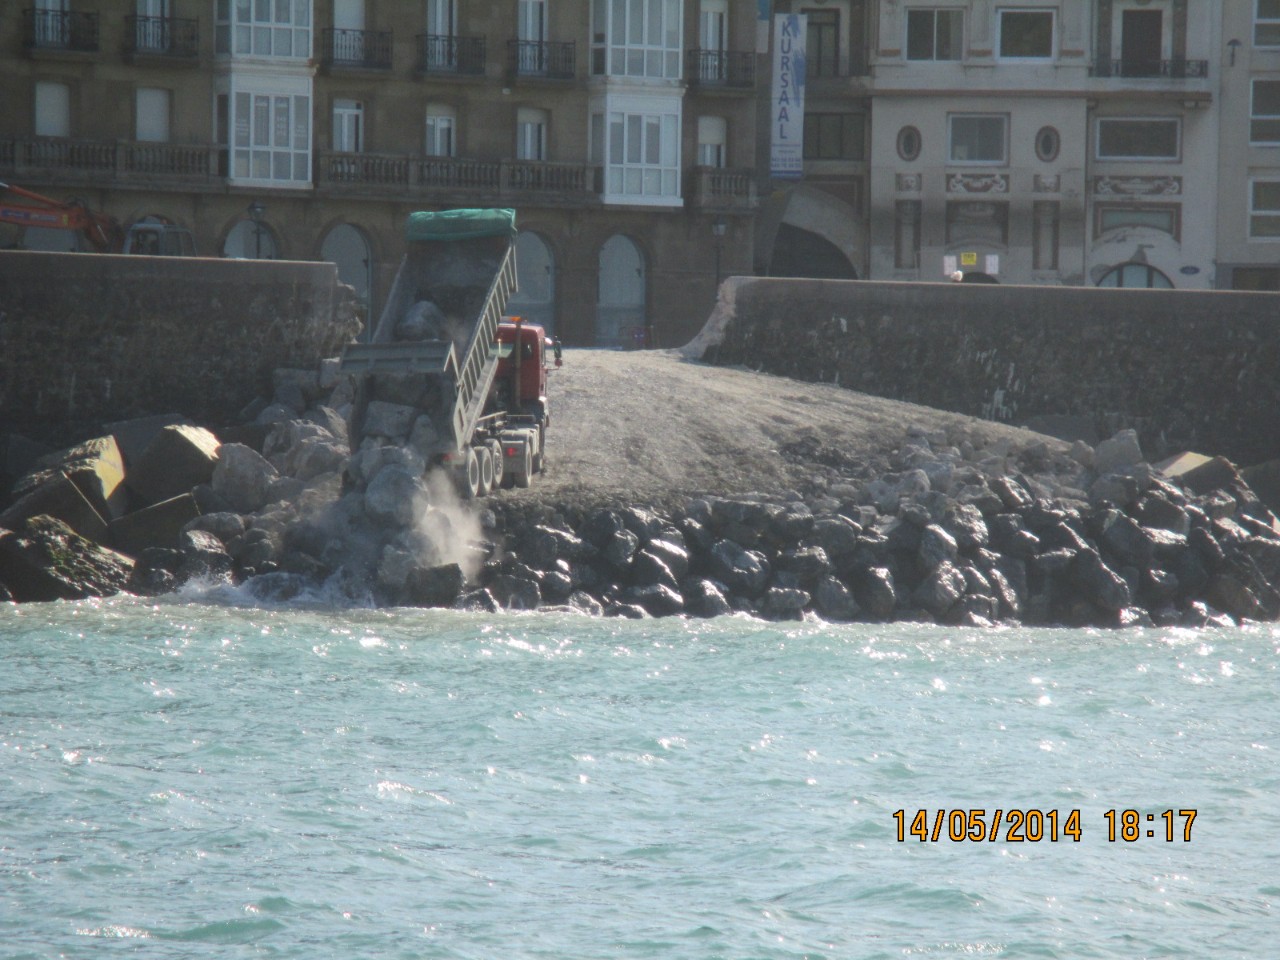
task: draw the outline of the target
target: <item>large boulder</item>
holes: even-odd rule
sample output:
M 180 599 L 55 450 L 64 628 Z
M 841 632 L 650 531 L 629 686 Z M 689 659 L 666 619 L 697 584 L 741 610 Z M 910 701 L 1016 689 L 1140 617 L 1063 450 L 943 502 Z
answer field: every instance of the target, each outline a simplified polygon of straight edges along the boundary
M 45 515 L 25 519 L 15 530 L 0 529 L 0 581 L 15 600 L 20 602 L 80 599 L 114 595 L 127 587 L 134 563 L 131 559 L 82 537 L 60 520 Z
M 253 513 L 268 503 L 271 484 L 279 477 L 278 472 L 262 455 L 245 445 L 232 443 L 222 445 L 211 480 L 212 490 L 238 513 Z
M 128 472 L 127 485 L 144 504 L 156 504 L 191 492 L 196 486 L 211 482 L 219 457 L 220 441 L 212 432 L 203 428 L 185 424 L 169 424 L 158 431 Z

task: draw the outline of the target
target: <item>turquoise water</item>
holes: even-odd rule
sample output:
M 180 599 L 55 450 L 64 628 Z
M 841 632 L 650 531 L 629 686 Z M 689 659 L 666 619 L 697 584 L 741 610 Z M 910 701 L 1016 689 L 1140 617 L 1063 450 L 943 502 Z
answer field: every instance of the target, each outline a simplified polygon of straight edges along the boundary
M 446 612 L 244 609 L 205 601 L 158 604 L 129 600 L 0 607 L 0 958 L 533 958 L 1272 957 L 1280 926 L 1280 772 L 1276 701 L 1280 631 L 970 631 L 912 626 L 768 625 L 748 620 L 630 622 L 551 614 L 484 616 Z M 895 816 L 971 809 L 1059 811 L 1059 840 L 958 842 L 898 840 Z M 1108 841 L 1106 810 L 1138 810 L 1139 839 Z M 1071 810 L 1079 810 L 1079 842 L 1061 833 Z M 1178 836 L 1165 841 L 1165 809 Z

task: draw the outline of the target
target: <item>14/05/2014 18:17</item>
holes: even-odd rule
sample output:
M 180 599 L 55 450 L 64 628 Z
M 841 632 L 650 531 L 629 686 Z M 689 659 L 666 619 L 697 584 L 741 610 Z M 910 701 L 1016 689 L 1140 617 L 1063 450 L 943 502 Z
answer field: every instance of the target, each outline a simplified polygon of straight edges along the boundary
M 908 822 L 908 811 L 901 809 L 894 812 L 898 842 L 905 842 L 910 835 L 922 842 L 997 842 L 1003 836 L 1004 842 L 1080 841 L 1083 835 L 1080 809 L 1063 811 L 1032 808 L 997 808 L 989 812 L 982 808 L 931 811 L 919 808 Z M 1142 838 L 1190 842 L 1192 825 L 1198 812 L 1194 809 L 1165 810 L 1158 814 L 1145 814 L 1133 809 L 1118 810 L 1112 809 L 1102 814 L 1107 822 L 1107 838 L 1109 842 L 1132 842 Z M 1181 832 L 1174 829 L 1179 817 L 1183 822 Z M 1157 834 L 1157 821 L 1164 825 Z M 1144 830 L 1143 823 L 1152 825 Z

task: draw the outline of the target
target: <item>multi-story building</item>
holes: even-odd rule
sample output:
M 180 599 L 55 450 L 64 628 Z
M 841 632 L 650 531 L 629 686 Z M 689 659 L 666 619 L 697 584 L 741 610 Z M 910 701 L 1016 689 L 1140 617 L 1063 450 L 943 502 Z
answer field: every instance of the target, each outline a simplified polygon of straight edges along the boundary
M 330 259 L 376 314 L 403 251 L 401 232 L 409 211 L 464 206 L 516 207 L 520 293 L 510 308 L 545 323 L 569 343 L 674 345 L 698 329 L 713 301 L 717 272 L 747 268 L 754 208 L 756 8 L 727 0 L 158 0 L 30 0 L 0 6 L 0 178 L 63 199 L 73 195 L 125 222 L 154 214 L 193 229 L 201 253 L 213 256 Z M 26 245 L 73 242 L 28 231 Z
M 1227 82 L 1219 71 L 1221 18 L 1245 6 L 1190 0 L 1008 0 L 865 2 L 861 0 L 783 0 L 778 8 L 807 16 L 804 177 L 792 187 L 763 200 L 755 266 L 765 272 L 790 272 L 796 262 L 820 263 L 822 274 L 892 280 L 942 280 L 957 270 L 1015 283 L 1090 285 L 1209 287 L 1217 282 L 1219 198 L 1241 185 L 1219 180 L 1219 110 Z M 769 245 L 771 231 L 787 242 Z

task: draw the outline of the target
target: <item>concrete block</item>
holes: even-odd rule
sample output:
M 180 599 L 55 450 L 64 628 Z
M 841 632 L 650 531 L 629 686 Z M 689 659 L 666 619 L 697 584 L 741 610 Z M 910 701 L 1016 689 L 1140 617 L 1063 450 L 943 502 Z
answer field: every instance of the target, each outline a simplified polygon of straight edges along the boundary
M 158 432 L 128 476 L 128 485 L 146 505 L 156 504 L 187 493 L 200 484 L 210 482 L 219 454 L 220 440 L 207 429 L 180 424 L 166 426 Z
M 15 529 L 31 516 L 48 515 L 60 520 L 82 537 L 100 543 L 106 543 L 108 525 L 79 487 L 60 471 L 21 497 L 0 514 L 0 527 Z
M 126 469 L 132 469 L 140 460 L 147 447 L 160 431 L 167 426 L 178 424 L 191 424 L 190 420 L 179 414 L 171 413 L 137 418 L 105 424 L 103 429 L 115 438 L 121 452 Z
M 132 513 L 113 521 L 109 526 L 109 540 L 114 548 L 128 555 L 137 557 L 150 546 L 176 550 L 183 527 L 200 514 L 195 498 L 189 492 Z
M 1280 460 L 1273 460 L 1249 467 L 1240 471 L 1242 477 L 1258 497 L 1273 513 L 1280 515 Z
M 89 501 L 100 516 L 109 519 L 123 515 L 128 510 L 128 495 L 124 483 L 124 465 L 118 446 L 112 436 L 104 436 L 85 441 L 77 445 L 40 458 L 34 471 L 19 479 L 14 486 L 14 493 L 22 496 L 53 480 L 60 474 L 71 480 Z

